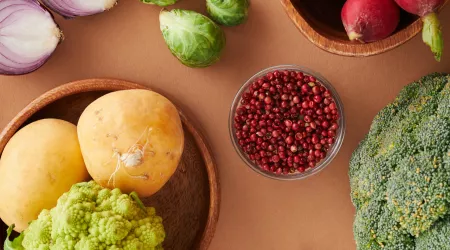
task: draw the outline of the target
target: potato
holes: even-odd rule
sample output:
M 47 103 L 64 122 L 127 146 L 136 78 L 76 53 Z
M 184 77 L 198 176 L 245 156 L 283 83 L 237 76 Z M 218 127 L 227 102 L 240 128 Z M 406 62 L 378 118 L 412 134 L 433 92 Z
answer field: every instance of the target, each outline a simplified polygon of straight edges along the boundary
M 56 207 L 57 200 L 63 193 L 68 191 L 73 184 L 87 180 L 89 176 L 84 164 L 77 136 L 76 126 L 68 122 L 55 119 L 44 119 L 32 123 L 22 128 L 9 140 L 0 158 L 0 202 L 0 217 L 7 225 L 16 224 L 15 231 L 20 232 L 28 227 L 28 223 L 37 218 L 41 210 Z
M 148 197 L 160 190 L 175 172 L 179 163 L 184 147 L 184 136 L 182 124 L 176 107 L 167 99 L 160 94 L 147 90 L 126 90 L 109 93 L 92 102 L 83 112 L 78 123 L 78 135 L 83 156 L 88 170 L 93 179 L 102 186 L 109 188 L 118 188 L 127 193 L 135 191 L 142 197 Z

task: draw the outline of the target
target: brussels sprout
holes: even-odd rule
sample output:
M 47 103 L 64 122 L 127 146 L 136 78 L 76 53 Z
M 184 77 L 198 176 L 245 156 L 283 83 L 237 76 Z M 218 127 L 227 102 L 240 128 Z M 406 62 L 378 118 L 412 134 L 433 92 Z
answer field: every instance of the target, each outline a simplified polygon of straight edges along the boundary
M 230 26 L 238 25 L 244 23 L 247 19 L 248 16 L 249 0 L 207 0 L 207 10 L 212 19 L 218 23 L 223 25 Z
M 165 41 L 173 55 L 177 57 L 184 65 L 191 67 L 207 67 L 219 60 L 226 43 L 225 35 L 220 27 L 207 17 L 194 11 L 177 9 L 169 11 L 167 10 L 162 10 L 159 17 L 160 21 L 160 27 Z
M 148 4 L 153 4 L 163 7 L 175 4 L 178 0 L 139 0 L 142 2 Z

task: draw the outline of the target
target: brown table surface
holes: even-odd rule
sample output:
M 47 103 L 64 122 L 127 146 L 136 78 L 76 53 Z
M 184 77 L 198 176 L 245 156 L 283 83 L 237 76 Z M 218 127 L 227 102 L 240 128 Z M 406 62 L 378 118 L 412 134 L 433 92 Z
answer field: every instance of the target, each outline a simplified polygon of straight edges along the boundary
M 373 116 L 385 105 L 392 100 L 402 87 L 425 74 L 437 71 L 450 71 L 450 7 L 441 13 L 447 49 L 441 63 L 435 62 L 428 49 L 421 41 L 419 36 L 399 48 L 382 55 L 366 58 L 351 58 L 332 55 L 317 48 L 302 36 L 288 18 L 277 0 L 252 0 L 249 22 L 238 27 L 226 28 L 227 44 L 222 60 L 213 66 L 205 69 L 190 69 L 180 64 L 167 49 L 159 30 L 158 14 L 161 8 L 142 4 L 137 0 L 125 0 L 109 13 L 73 20 L 57 19 L 65 34 L 66 38 L 46 65 L 30 75 L 13 77 L 0 77 L 0 128 L 4 127 L 10 119 L 32 100 L 51 88 L 75 80 L 99 77 L 119 78 L 145 84 L 170 97 L 195 118 L 201 125 L 211 145 L 219 167 L 222 190 L 222 201 L 220 218 L 215 237 L 211 245 L 210 250 L 347 250 L 355 248 L 352 232 L 354 209 L 349 198 L 348 163 L 352 151 L 367 131 Z M 336 87 L 344 102 L 347 122 L 347 132 L 344 144 L 337 157 L 328 168 L 312 178 L 295 182 L 283 182 L 265 179 L 246 167 L 235 152 L 229 138 L 227 123 L 229 108 L 235 93 L 244 81 L 262 68 L 280 64 L 296 64 L 306 66 L 322 73 Z M 204 0 L 181 0 L 175 7 L 204 12 L 205 6 Z

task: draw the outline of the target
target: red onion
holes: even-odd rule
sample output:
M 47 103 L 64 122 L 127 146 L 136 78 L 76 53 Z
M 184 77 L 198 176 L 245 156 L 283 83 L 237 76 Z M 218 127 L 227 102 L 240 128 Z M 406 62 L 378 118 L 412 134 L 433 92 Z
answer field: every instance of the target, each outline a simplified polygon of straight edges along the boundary
M 105 11 L 110 9 L 116 5 L 118 0 L 41 0 L 47 7 L 59 14 L 67 18 L 72 18 L 78 16 L 85 16 L 97 14 Z
M 51 14 L 45 9 L 35 0 L 0 0 L 0 74 L 9 75 L 17 75 L 29 73 L 36 70 L 44 64 L 55 50 L 62 38 L 62 33 L 55 22 Z

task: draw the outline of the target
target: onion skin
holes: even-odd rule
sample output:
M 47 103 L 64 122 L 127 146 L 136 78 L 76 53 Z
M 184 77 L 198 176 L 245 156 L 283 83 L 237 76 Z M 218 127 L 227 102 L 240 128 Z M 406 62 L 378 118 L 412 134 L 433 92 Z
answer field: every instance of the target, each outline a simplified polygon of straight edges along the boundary
M 61 0 L 41 0 L 43 4 L 53 11 L 57 13 L 67 19 L 83 16 L 88 16 L 98 14 L 108 10 L 112 8 L 117 4 L 118 0 L 73 0 L 69 1 Z
M 54 20 L 52 14 L 36 0 L 2 0 L 0 3 L 0 74 L 5 75 L 21 75 L 33 72 L 46 63 L 57 47 L 63 38 L 63 34 Z

